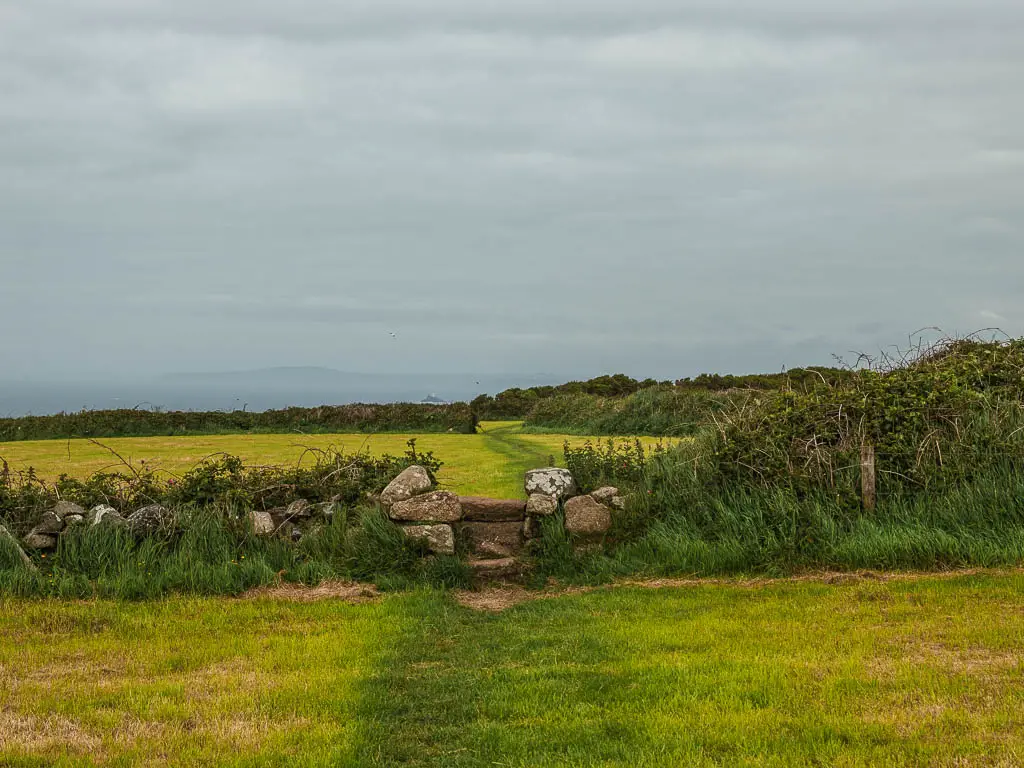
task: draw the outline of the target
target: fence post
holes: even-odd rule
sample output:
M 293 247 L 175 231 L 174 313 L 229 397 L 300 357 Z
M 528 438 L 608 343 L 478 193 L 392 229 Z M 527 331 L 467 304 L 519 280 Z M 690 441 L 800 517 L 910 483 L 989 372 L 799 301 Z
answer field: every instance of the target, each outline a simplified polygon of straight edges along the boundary
M 874 446 L 867 442 L 863 442 L 861 448 L 861 486 L 862 506 L 865 511 L 874 511 L 876 504 L 876 471 Z

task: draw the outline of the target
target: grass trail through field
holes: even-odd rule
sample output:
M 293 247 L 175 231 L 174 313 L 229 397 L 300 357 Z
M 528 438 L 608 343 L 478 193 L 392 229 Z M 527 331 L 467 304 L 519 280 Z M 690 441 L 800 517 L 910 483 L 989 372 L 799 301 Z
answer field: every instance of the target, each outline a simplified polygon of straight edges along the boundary
M 549 465 L 553 458 L 557 463 L 561 455 L 554 456 L 542 447 L 528 441 L 520 435 L 521 422 L 492 422 L 481 424 L 484 447 L 493 454 L 501 457 L 501 461 L 495 463 L 501 467 L 503 486 L 515 490 L 509 496 L 514 498 L 523 496 L 522 479 L 526 471 Z
M 479 766 L 562 766 L 907 765 L 1020 765 L 1024 759 L 1024 615 L 1019 611 L 1024 575 L 976 576 L 882 584 L 863 582 L 838 587 L 819 583 L 782 582 L 756 587 L 711 585 L 682 589 L 619 588 L 524 604 L 496 616 L 453 610 L 442 601 L 419 617 L 416 636 L 392 646 L 395 652 L 364 687 L 363 711 L 376 725 L 356 752 L 367 764 L 464 768 Z
M 724 766 L 835 765 L 852 766 L 1021 765 L 1024 749 L 1024 573 L 1011 572 L 834 585 L 794 580 L 755 585 L 713 584 L 682 588 L 617 587 L 521 604 L 500 614 L 474 613 L 440 592 L 393 594 L 369 605 L 179 598 L 153 603 L 0 601 L 0 766 L 170 765 L 431 766 Z

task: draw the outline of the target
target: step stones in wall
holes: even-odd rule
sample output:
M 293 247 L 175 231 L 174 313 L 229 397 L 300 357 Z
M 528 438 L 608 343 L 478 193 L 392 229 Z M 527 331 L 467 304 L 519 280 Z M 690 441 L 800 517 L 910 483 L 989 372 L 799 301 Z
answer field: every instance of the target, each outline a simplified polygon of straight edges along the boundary
M 430 551 L 436 554 L 449 555 L 454 555 L 456 550 L 454 532 L 451 526 L 446 524 L 427 524 L 423 525 L 409 525 L 403 526 L 404 532 L 409 538 L 426 542 Z
M 431 491 L 396 503 L 391 506 L 389 514 L 392 520 L 400 522 L 416 522 L 447 523 L 456 522 L 463 519 L 463 510 L 458 496 L 448 491 Z
M 459 531 L 470 552 L 481 558 L 503 558 L 518 555 L 525 545 L 524 530 L 525 517 L 515 521 L 491 522 L 464 522 L 459 527 Z
M 463 519 L 472 522 L 499 522 L 522 521 L 527 513 L 527 502 L 522 500 L 493 499 L 485 497 L 469 496 L 460 496 L 459 501 L 463 511 Z
M 610 529 L 613 510 L 622 508 L 623 500 L 616 488 L 606 487 L 580 497 L 574 478 L 566 469 L 551 467 L 529 471 L 523 480 L 528 497 L 526 501 L 473 496 L 458 496 L 446 491 L 429 490 L 421 480 L 423 475 L 411 467 L 400 475 L 381 495 L 382 504 L 393 521 L 400 525 L 407 535 L 427 542 L 430 551 L 437 554 L 452 554 L 463 549 L 469 553 L 471 568 L 490 574 L 518 571 L 513 565 L 531 540 L 539 535 L 539 518 L 557 514 L 560 503 L 564 505 L 566 530 L 583 543 L 594 543 Z M 388 504 L 384 499 L 401 499 Z M 462 542 L 463 547 L 456 547 L 456 542 Z
M 522 580 L 529 570 L 526 564 L 520 559 L 513 557 L 487 559 L 470 558 L 467 563 L 473 575 L 473 581 L 477 584 L 496 582 L 509 582 Z
M 539 536 L 540 520 L 564 509 L 565 529 L 581 547 L 598 545 L 611 526 L 613 511 L 624 508 L 624 499 L 614 487 L 601 488 L 588 495 L 580 495 L 572 475 L 565 469 L 551 467 L 528 471 L 523 481 L 528 499 L 516 500 L 457 495 L 445 490 L 434 490 L 425 467 L 411 466 L 397 476 L 382 493 L 379 500 L 391 519 L 410 537 L 424 541 L 431 553 L 449 555 L 466 550 L 472 570 L 483 580 L 520 576 L 525 566 L 519 558 L 532 540 Z M 81 506 L 63 500 L 47 511 L 21 543 L 29 550 L 53 550 L 62 534 L 75 525 L 122 525 L 140 538 L 174 531 L 178 523 L 176 512 L 160 505 L 149 505 L 123 516 L 116 510 L 103 504 L 86 512 Z M 247 518 L 255 535 L 279 535 L 295 540 L 326 522 L 341 509 L 335 501 L 316 504 L 300 498 L 286 507 L 269 510 L 251 510 Z M 7 531 L 0 531 L 13 541 L 22 562 L 31 566 L 31 560 Z

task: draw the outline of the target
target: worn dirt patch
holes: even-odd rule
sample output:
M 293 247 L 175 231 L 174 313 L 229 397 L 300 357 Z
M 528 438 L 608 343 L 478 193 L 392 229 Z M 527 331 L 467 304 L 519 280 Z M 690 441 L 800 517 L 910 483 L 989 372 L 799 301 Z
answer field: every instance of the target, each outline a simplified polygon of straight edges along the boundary
M 912 663 L 938 666 L 952 673 L 968 675 L 976 678 L 1003 674 L 1024 666 L 1024 653 L 1009 651 L 998 652 L 984 647 L 957 647 L 938 642 L 917 644 L 903 654 L 904 660 Z
M 314 587 L 295 584 L 282 584 L 257 588 L 243 593 L 239 599 L 258 599 L 283 600 L 301 602 L 310 602 L 322 600 L 339 600 L 355 604 L 368 602 L 378 599 L 380 594 L 374 585 L 348 582 L 326 582 Z
M 563 589 L 555 591 L 548 591 L 528 590 L 522 587 L 508 586 L 494 586 L 477 591 L 459 590 L 453 593 L 454 598 L 460 605 L 474 610 L 488 612 L 500 612 L 525 602 L 562 596 L 571 592 L 579 593 L 590 591 L 595 588 L 585 588 Z
M 61 715 L 51 715 L 44 717 L 20 714 L 5 708 L 0 710 L 0 752 L 15 749 L 30 752 L 43 752 L 68 749 L 78 753 L 93 754 L 98 750 L 101 744 L 100 739 L 89 733 L 73 720 Z
M 742 588 L 761 588 L 773 585 L 797 582 L 813 582 L 839 586 L 963 577 L 978 574 L 1006 575 L 1016 573 L 1024 573 L 1024 569 L 971 569 L 934 572 L 879 572 L 866 570 L 855 572 L 812 572 L 788 577 L 720 578 L 670 578 L 626 579 L 599 586 L 565 586 L 552 581 L 543 589 L 533 590 L 506 584 L 498 584 L 478 590 L 460 590 L 453 592 L 454 599 L 461 605 L 475 610 L 499 612 L 526 602 L 619 587 L 636 587 L 648 589 L 723 586 Z M 254 589 L 242 594 L 239 599 L 264 599 L 309 602 L 320 600 L 340 600 L 355 604 L 369 602 L 380 599 L 381 595 L 373 585 L 348 582 L 327 582 L 315 587 L 292 584 L 282 584 Z
M 460 590 L 453 593 L 455 600 L 461 605 L 474 610 L 499 612 L 526 602 L 619 587 L 636 587 L 648 589 L 723 586 L 743 588 L 761 588 L 766 586 L 796 582 L 816 582 L 836 586 L 870 583 L 963 577 L 980 573 L 1001 574 L 1024 573 L 1024 569 L 987 570 L 983 569 L 964 569 L 955 571 L 935 572 L 900 572 L 882 573 L 871 571 L 849 572 L 815 572 L 788 577 L 772 578 L 678 578 L 627 579 L 601 586 L 579 586 L 567 587 L 552 583 L 542 590 L 533 590 L 505 585 L 498 585 L 475 591 Z

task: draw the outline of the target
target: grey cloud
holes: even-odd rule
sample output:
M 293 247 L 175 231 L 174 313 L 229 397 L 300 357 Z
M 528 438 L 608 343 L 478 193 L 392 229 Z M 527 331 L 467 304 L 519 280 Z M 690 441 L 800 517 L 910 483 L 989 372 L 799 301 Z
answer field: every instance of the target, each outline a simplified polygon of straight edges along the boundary
M 867 0 L 841 9 L 809 0 L 527 2 L 450 0 L 329 4 L 175 0 L 38 0 L 0 6 L 0 320 L 0 352 L 23 377 L 96 374 L 314 364 L 365 370 L 416 368 L 592 374 L 613 369 L 665 377 L 716 369 L 736 371 L 829 360 L 829 352 L 886 344 L 925 324 L 963 333 L 991 323 L 1024 333 L 1017 297 L 1023 288 L 1024 100 L 1017 94 L 1024 57 L 1024 6 L 1005 0 L 970 3 Z M 400 348 L 379 346 L 393 327 L 403 328 Z

